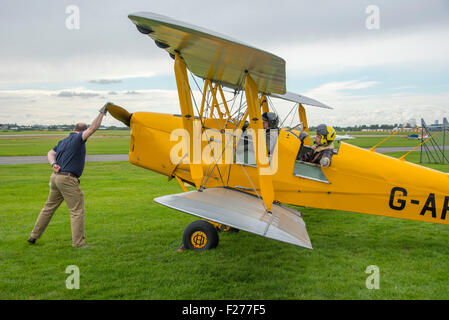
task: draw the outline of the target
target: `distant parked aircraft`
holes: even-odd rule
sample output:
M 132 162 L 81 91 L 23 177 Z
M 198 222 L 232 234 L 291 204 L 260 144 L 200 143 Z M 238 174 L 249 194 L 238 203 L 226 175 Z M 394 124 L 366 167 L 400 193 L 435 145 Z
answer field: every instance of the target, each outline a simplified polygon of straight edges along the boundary
M 343 135 L 336 135 L 335 141 L 336 139 L 336 141 L 343 140 L 354 139 L 354 137 L 347 134 Z
M 423 135 L 416 134 L 412 134 L 410 135 L 406 138 L 411 139 L 422 139 L 422 138 L 426 139 L 430 136 L 429 135 L 421 136 Z

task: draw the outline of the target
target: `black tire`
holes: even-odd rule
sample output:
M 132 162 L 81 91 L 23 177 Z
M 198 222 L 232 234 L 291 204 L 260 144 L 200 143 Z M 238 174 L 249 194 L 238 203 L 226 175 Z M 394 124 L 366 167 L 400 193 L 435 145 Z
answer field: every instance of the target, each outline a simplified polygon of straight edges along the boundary
M 212 249 L 217 247 L 219 240 L 217 231 L 213 225 L 206 221 L 202 220 L 198 220 L 189 224 L 184 231 L 183 236 L 183 243 L 185 248 L 193 250 L 200 251 Z

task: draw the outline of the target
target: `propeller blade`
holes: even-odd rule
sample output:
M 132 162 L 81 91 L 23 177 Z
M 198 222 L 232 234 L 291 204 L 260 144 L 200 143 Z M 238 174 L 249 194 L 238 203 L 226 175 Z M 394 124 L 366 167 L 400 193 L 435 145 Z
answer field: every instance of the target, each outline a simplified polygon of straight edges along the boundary
M 107 111 L 115 118 L 123 123 L 127 126 L 130 127 L 130 120 L 132 115 L 128 111 L 121 107 L 113 104 L 109 102 L 106 106 Z

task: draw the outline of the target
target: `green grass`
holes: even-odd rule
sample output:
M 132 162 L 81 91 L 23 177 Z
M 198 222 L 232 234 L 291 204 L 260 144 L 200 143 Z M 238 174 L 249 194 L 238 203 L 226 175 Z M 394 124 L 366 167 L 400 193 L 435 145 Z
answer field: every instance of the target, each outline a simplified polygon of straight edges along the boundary
M 0 156 L 43 156 L 47 154 L 49 150 L 53 148 L 61 139 L 68 135 L 68 132 L 65 136 L 45 137 L 25 137 L 27 138 L 17 137 L 4 139 L 0 138 Z M 94 135 L 87 140 L 86 146 L 87 154 L 127 154 L 129 149 L 129 131 L 127 136 L 122 136 Z
M 429 162 L 427 157 L 423 151 L 422 159 L 422 163 L 420 163 L 420 152 L 418 148 L 418 151 L 415 151 L 408 154 L 405 158 L 407 161 L 412 162 L 432 168 L 441 171 L 448 172 L 447 167 L 448 169 L 448 164 L 445 160 L 445 164 L 437 163 L 432 163 L 433 159 Z M 390 153 L 385 153 L 385 155 L 398 158 L 405 154 L 407 152 L 388 152 Z M 446 158 L 449 159 L 449 151 L 448 149 L 445 153 Z M 441 159 L 441 154 L 440 157 Z
M 20 131 L 12 130 L 3 130 L 1 131 L 0 132 L 0 136 L 3 135 L 41 135 L 45 134 L 45 135 L 49 134 L 54 135 L 61 135 L 65 136 L 69 134 L 70 131 L 66 131 L 56 130 L 52 131 L 40 130 Z M 99 130 L 93 135 L 100 135 L 121 136 L 129 136 L 130 132 L 129 130 Z
M 58 210 L 42 238 L 33 246 L 25 242 L 48 195 L 49 167 L 45 164 L 0 166 L 0 299 L 449 299 L 449 278 L 447 273 L 449 226 L 335 211 L 301 208 L 314 249 L 309 250 L 265 238 L 245 232 L 220 234 L 220 243 L 217 249 L 204 252 L 186 251 L 178 254 L 175 249 L 181 241 L 183 230 L 195 217 L 155 204 L 152 198 L 182 191 L 174 180 L 168 183 L 165 177 L 124 162 L 87 163 L 81 186 L 85 194 L 86 206 L 86 236 L 89 248 L 72 248 L 69 213 L 64 202 Z M 80 268 L 80 290 L 69 290 L 65 288 L 66 268 L 71 264 Z M 366 269 L 371 264 L 380 268 L 380 290 L 369 290 L 365 287 Z M 440 170 L 449 171 L 449 165 L 441 166 Z
M 393 137 L 378 146 L 380 147 L 403 147 L 407 146 L 414 147 L 420 144 L 419 140 L 404 138 L 406 137 Z M 348 141 L 348 142 L 361 147 L 366 148 L 370 148 L 387 138 L 388 137 L 362 137 L 360 138 L 356 138 Z
M 421 142 L 420 140 L 410 139 L 403 137 L 393 137 L 378 146 L 380 147 L 414 147 L 420 144 Z M 364 148 L 370 148 L 381 142 L 388 137 L 357 137 L 357 138 L 346 140 L 343 142 Z
M 337 134 L 344 135 L 347 133 L 350 135 L 385 135 L 387 136 L 391 134 L 387 131 L 349 131 L 345 130 L 347 131 L 337 131 Z M 401 132 L 397 134 L 400 135 L 407 135 L 412 133 L 406 132 Z
M 67 136 L 70 132 L 51 132 L 55 136 L 17 137 L 0 137 L 0 156 L 31 156 L 46 155 L 48 151 L 56 145 L 58 141 Z M 88 140 L 87 147 L 87 154 L 124 154 L 128 153 L 129 145 L 129 136 L 130 132 L 127 130 L 99 130 Z M 403 137 L 394 136 L 378 147 L 414 147 L 420 144 L 420 140 L 410 139 Z M 385 135 L 378 137 L 359 137 L 348 140 L 343 140 L 347 143 L 364 148 L 370 148 L 385 139 Z M 442 146 L 442 136 L 441 134 L 435 138 L 438 144 Z M 45 131 L 37 131 L 32 134 L 41 134 L 50 133 Z M 449 146 L 449 134 L 447 134 L 445 143 Z M 20 134 L 27 134 L 27 132 L 20 132 Z M 338 146 L 338 142 L 336 142 L 336 147 Z M 447 151 L 449 154 L 449 147 Z

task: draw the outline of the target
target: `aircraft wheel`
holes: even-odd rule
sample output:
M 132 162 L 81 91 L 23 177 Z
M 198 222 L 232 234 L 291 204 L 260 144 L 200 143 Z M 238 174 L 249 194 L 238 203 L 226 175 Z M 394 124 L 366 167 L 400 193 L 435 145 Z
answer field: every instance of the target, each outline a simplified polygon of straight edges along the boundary
M 206 221 L 202 220 L 198 220 L 189 224 L 184 231 L 183 236 L 183 243 L 185 248 L 199 251 L 212 249 L 217 247 L 219 240 L 217 231 L 213 225 Z

